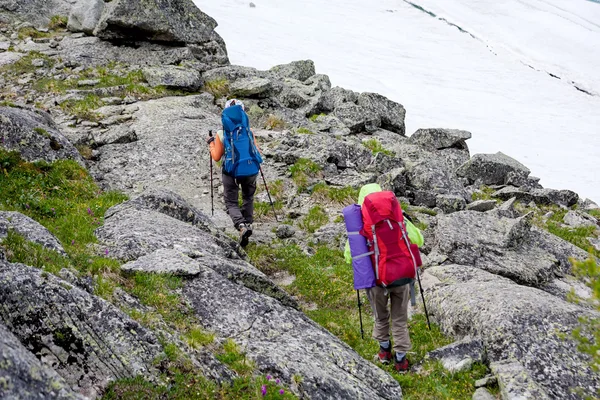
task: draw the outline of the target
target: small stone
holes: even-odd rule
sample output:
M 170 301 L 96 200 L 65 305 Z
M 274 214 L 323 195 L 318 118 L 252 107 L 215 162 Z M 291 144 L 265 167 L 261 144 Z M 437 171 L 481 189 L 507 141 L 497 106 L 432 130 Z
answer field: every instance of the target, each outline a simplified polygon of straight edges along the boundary
M 46 60 L 42 59 L 33 59 L 31 63 L 34 67 L 44 67 L 46 64 Z
M 291 238 L 291 237 L 295 235 L 295 231 L 293 227 L 289 225 L 285 224 L 281 224 L 283 225 L 278 226 L 276 230 L 276 236 L 281 239 Z
M 10 42 L 0 42 L 0 51 L 8 51 L 9 47 L 10 49 L 11 44 Z
M 81 80 L 77 82 L 78 86 L 94 86 L 100 83 L 100 80 L 98 79 L 92 79 L 88 80 Z
M 491 210 L 493 210 L 497 204 L 495 200 L 478 200 L 471 203 L 467 204 L 466 209 L 475 211 L 484 212 Z
M 249 3 L 250 8 L 254 8 L 257 6 L 252 2 Z
M 490 386 L 495 385 L 497 382 L 497 378 L 493 376 L 490 375 L 476 381 L 475 383 L 475 387 L 478 388 Z
M 483 388 L 478 388 L 473 395 L 472 400 L 494 400 L 496 399 L 487 389 Z

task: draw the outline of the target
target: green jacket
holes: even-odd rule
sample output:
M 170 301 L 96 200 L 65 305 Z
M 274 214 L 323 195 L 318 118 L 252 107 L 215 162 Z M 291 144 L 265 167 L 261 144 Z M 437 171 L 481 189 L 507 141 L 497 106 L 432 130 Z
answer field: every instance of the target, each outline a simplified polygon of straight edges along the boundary
M 411 243 L 415 244 L 420 247 L 424 245 L 424 240 L 422 234 L 419 229 L 414 226 L 408 219 L 404 219 L 409 239 Z M 368 184 L 362 187 L 360 191 L 358 200 L 358 204 L 362 206 L 365 197 L 369 194 L 382 191 L 382 190 L 379 184 L 374 183 L 372 184 Z M 350 247 L 348 241 L 346 241 L 344 254 L 346 262 L 351 265 L 352 259 Z

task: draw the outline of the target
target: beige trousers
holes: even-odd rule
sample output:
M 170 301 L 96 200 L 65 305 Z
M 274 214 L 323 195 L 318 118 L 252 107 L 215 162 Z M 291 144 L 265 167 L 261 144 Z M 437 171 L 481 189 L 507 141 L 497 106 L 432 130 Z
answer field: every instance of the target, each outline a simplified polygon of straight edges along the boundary
M 373 338 L 379 342 L 390 340 L 390 313 L 391 315 L 392 325 L 393 347 L 394 351 L 405 353 L 409 351 L 411 346 L 408 329 L 408 307 L 410 299 L 410 285 L 397 286 L 399 287 L 385 288 L 377 286 L 366 290 L 373 311 L 375 322 L 373 332 Z M 391 303 L 391 314 L 388 308 L 388 298 Z

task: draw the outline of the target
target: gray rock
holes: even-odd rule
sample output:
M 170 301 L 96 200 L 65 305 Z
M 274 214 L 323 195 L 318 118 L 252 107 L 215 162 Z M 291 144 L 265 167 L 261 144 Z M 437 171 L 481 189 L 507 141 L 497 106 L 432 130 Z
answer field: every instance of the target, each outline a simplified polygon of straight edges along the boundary
M 184 276 L 193 276 L 201 273 L 201 263 L 180 251 L 173 249 L 159 249 L 150 254 L 129 262 L 121 266 L 121 270 L 127 273 L 139 272 L 143 272 L 163 274 L 170 274 Z
M 97 132 L 92 133 L 92 138 L 94 146 L 98 147 L 103 146 L 109 144 L 122 144 L 131 143 L 137 141 L 138 139 L 136 132 L 132 129 L 125 129 L 121 127 L 113 127 L 105 131 Z
M 343 103 L 334 109 L 334 115 L 346 125 L 350 129 L 351 133 L 372 132 L 381 126 L 381 119 L 379 115 L 371 110 L 352 103 Z
M 517 198 L 513 197 L 502 203 L 499 207 L 493 210 L 489 211 L 489 213 L 493 214 L 499 217 L 510 218 L 516 218 L 520 216 L 519 212 L 514 208 L 515 202 L 516 204 Z
M 496 207 L 497 203 L 495 200 L 478 200 L 471 203 L 467 204 L 466 209 L 469 210 L 475 211 L 484 212 L 492 210 Z
M 95 231 L 101 245 L 107 250 L 110 257 L 126 261 L 138 261 L 128 265 L 126 269 L 130 271 L 144 270 L 155 273 L 176 270 L 183 274 L 194 274 L 197 268 L 210 268 L 228 279 L 275 298 L 290 306 L 297 306 L 296 302 L 285 292 L 280 289 L 262 273 L 246 261 L 242 260 L 234 249 L 204 230 L 159 212 L 143 208 L 139 209 L 133 205 L 125 203 L 106 211 L 104 225 Z M 194 261 L 182 258 L 181 253 Z M 169 256 L 174 256 L 173 261 L 169 261 Z
M 72 32 L 83 32 L 90 35 L 92 34 L 100 19 L 105 5 L 104 0 L 79 0 L 77 4 L 71 9 L 67 25 L 67 29 Z
M 405 135 L 405 116 L 406 112 L 404 108 L 401 104 L 394 102 L 379 94 L 366 92 L 359 95 L 357 101 L 358 106 L 362 107 L 378 116 L 381 122 L 380 126 L 384 129 L 397 133 L 401 135 Z
M 184 43 L 203 43 L 213 39 L 214 31 L 217 25 L 215 20 L 198 9 L 191 0 L 172 0 L 167 2 L 163 0 L 152 0 L 148 1 L 136 0 L 114 0 L 106 4 L 100 20 L 94 31 L 94 35 L 103 39 L 137 39 L 142 38 L 150 41 Z
M 440 208 L 443 212 L 447 214 L 458 211 L 463 211 L 466 207 L 466 202 L 463 196 L 440 194 L 436 196 L 436 207 Z
M 600 209 L 600 205 L 599 207 L 595 202 L 591 200 L 586 198 L 585 200 L 581 201 L 581 208 L 587 211 L 593 210 Z
M 25 54 L 14 52 L 2 52 L 4 53 L 0 53 L 0 67 L 7 65 L 12 64 L 20 60 Z
M 516 188 L 511 186 L 507 186 L 499 190 L 492 194 L 492 197 L 498 198 L 503 200 L 507 200 L 514 197 L 519 201 L 525 203 L 533 202 L 539 205 L 546 205 L 555 204 L 569 207 L 577 203 L 578 199 L 578 195 L 572 191 L 566 190 L 542 189 L 529 189 L 525 187 L 521 188 Z
M 496 400 L 496 396 L 495 398 L 487 389 L 483 388 L 478 388 L 473 395 L 472 400 Z
M 154 43 L 139 42 L 134 46 L 115 46 L 110 42 L 104 41 L 96 37 L 74 37 L 70 36 L 63 39 L 57 49 L 59 57 L 72 64 L 90 67 L 107 65 L 112 61 L 125 64 L 143 66 L 157 66 L 179 64 L 185 61 L 196 60 L 191 48 L 182 46 L 165 46 Z M 207 69 L 217 66 L 211 62 L 204 64 Z
M 31 111 L 23 109 L 8 107 L 0 107 L 0 141 L 5 149 L 18 151 L 23 159 L 27 161 L 37 161 L 41 160 L 52 162 L 61 159 L 72 159 L 83 165 L 83 160 L 76 149 L 59 131 L 49 114 L 39 110 Z
M 282 78 L 289 78 L 297 80 L 302 82 L 306 80 L 316 74 L 314 62 L 311 60 L 299 60 L 286 64 L 278 65 L 273 67 L 268 71 L 277 77 Z
M 155 357 L 162 355 L 162 349 L 153 333 L 143 328 L 135 321 L 109 303 L 42 271 L 23 265 L 0 262 L 0 303 L 4 304 L 0 311 L 0 318 L 16 337 L 46 365 L 50 366 L 81 394 L 92 397 L 100 395 L 110 382 L 117 379 L 142 375 L 149 377 L 158 375 L 153 365 Z
M 31 61 L 32 66 L 39 68 L 45 67 L 47 63 L 46 60 L 37 58 Z
M 545 284 L 561 271 L 560 261 L 551 253 L 547 251 L 535 242 L 526 242 L 532 235 L 527 216 L 516 219 L 500 218 L 491 214 L 472 211 L 463 211 L 438 217 L 438 222 L 434 232 L 436 240 L 434 250 L 447 256 L 450 262 L 465 265 L 471 265 L 489 272 L 509 278 L 517 282 L 533 286 L 541 286 Z
M 38 398 L 63 400 L 70 399 L 84 399 L 82 395 L 74 394 L 65 381 L 52 369 L 41 364 L 39 360 L 22 345 L 19 340 L 0 322 L 0 383 L 0 398 L 6 399 L 21 400 Z
M 8 51 L 11 45 L 11 43 L 7 41 L 0 41 L 0 52 L 3 52 Z
M 325 92 L 321 98 L 318 105 L 320 110 L 326 112 L 332 112 L 338 107 L 345 103 L 356 103 L 358 99 L 358 93 L 339 87 L 334 87 Z
M 191 69 L 175 66 L 162 66 L 160 67 L 147 67 L 142 70 L 144 77 L 151 87 L 163 86 L 174 89 L 180 89 L 188 91 L 197 91 L 203 84 L 202 78 L 199 72 Z
M 267 97 L 273 92 L 273 86 L 270 79 L 256 77 L 252 77 L 248 78 L 239 78 L 229 85 L 230 92 L 232 96 L 240 97 L 261 98 Z
M 548 196 L 548 197 L 552 203 L 565 206 L 570 207 L 578 203 L 579 198 L 578 194 L 570 190 L 541 189 L 540 192 Z
M 402 159 L 406 162 L 407 175 L 407 183 L 411 190 L 415 192 L 413 196 L 416 205 L 422 205 L 433 208 L 436 204 L 436 194 L 455 195 L 465 198 L 466 194 L 463 186 L 454 173 L 450 165 L 442 158 L 433 153 L 427 152 L 421 153 L 415 161 L 411 160 L 406 152 L 396 150 L 397 154 L 402 155 Z
M 457 175 L 467 178 L 472 183 L 476 182 L 480 184 L 491 185 L 501 185 L 506 183 L 507 176 L 509 172 L 513 172 L 513 181 L 515 174 L 525 180 L 530 173 L 530 170 L 522 164 L 514 159 L 500 152 L 493 154 L 477 154 L 472 157 L 470 161 L 461 166 L 457 171 Z
M 332 247 L 337 247 L 343 239 L 344 241 L 346 237 L 346 229 L 344 223 L 329 223 L 317 229 L 314 233 L 314 240 L 319 244 L 326 244 Z
M 81 87 L 82 86 L 94 86 L 100 83 L 100 80 L 98 79 L 89 79 L 85 80 L 81 80 L 77 82 L 77 85 Z
M 32 219 L 18 212 L 4 211 L 0 211 L 0 240 L 6 237 L 10 229 L 22 236 L 29 241 L 39 244 L 46 248 L 57 252 L 62 255 L 67 255 L 59 241 L 52 235 L 48 229 Z
M 569 210 L 563 219 L 563 222 L 568 225 L 574 227 L 597 226 L 598 222 L 595 218 L 586 214 L 575 211 Z
M 406 170 L 403 168 L 396 168 L 379 176 L 377 179 L 377 183 L 380 185 L 383 190 L 387 190 L 392 191 L 398 196 L 402 196 L 405 194 L 407 181 L 406 180 Z
M 588 238 L 589 241 L 592 246 L 598 251 L 600 251 L 600 239 L 598 238 Z
M 69 15 L 73 2 L 72 0 L 2 0 L 0 3 L 0 10 L 4 10 L 8 11 L 12 14 L 16 14 L 21 19 L 28 22 L 30 26 L 34 26 L 41 29 L 48 26 L 51 18 L 56 15 L 60 15 L 64 16 Z
M 233 283 L 207 268 L 196 277 L 186 282 L 183 292 L 206 328 L 216 333 L 217 337 L 234 339 L 244 350 L 247 357 L 255 362 L 257 368 L 261 373 L 275 375 L 297 395 L 313 399 L 337 399 L 354 398 L 377 399 L 398 399 L 402 397 L 400 386 L 391 376 L 370 362 L 365 360 L 341 341 L 300 312 L 282 305 L 273 299 Z M 294 383 L 294 375 L 302 376 L 302 383 Z
M 285 239 L 293 237 L 295 234 L 295 230 L 293 226 L 285 224 L 282 224 L 277 227 L 276 232 L 276 236 L 280 239 Z
M 493 373 L 497 375 L 502 397 L 503 399 L 512 400 L 547 400 L 561 398 L 578 398 L 576 397 L 566 397 L 567 391 L 563 392 L 563 395 L 558 397 L 548 395 L 548 393 L 533 380 L 528 372 L 519 361 L 491 362 L 490 367 Z
M 439 279 L 439 283 L 428 289 L 426 295 L 428 308 L 435 317 L 444 333 L 460 338 L 467 336 L 482 338 L 488 359 L 504 393 L 518 393 L 517 388 L 535 390 L 527 398 L 542 398 L 546 391 L 549 398 L 566 399 L 580 398 L 571 392 L 570 388 L 582 387 L 587 394 L 591 395 L 600 388 L 600 377 L 591 371 L 587 357 L 578 351 L 576 343 L 562 335 L 577 327 L 581 316 L 599 316 L 598 312 L 592 312 L 534 288 L 519 285 L 505 278 L 472 267 L 457 265 L 446 265 L 428 268 L 426 274 L 430 274 Z M 506 371 L 498 365 L 519 366 Z M 528 384 L 520 386 L 519 381 Z M 503 397 L 516 399 L 520 397 Z
M 420 129 L 411 135 L 410 142 L 418 145 L 430 151 L 454 148 L 468 151 L 468 147 L 465 141 L 472 137 L 471 132 L 453 129 L 439 129 Z
M 249 3 L 250 8 L 254 8 L 257 6 L 252 2 Z
M 226 66 L 216 67 L 204 72 L 203 75 L 205 82 L 220 80 L 225 80 L 231 83 L 239 79 L 246 78 L 267 78 L 268 74 L 251 67 L 240 66 L 236 65 L 228 65 Z
M 469 338 L 465 338 L 459 341 L 432 351 L 425 356 L 425 359 L 438 360 L 441 362 L 445 369 L 452 373 L 454 373 L 468 370 L 472 367 L 473 363 L 484 363 L 486 359 L 485 352 L 482 340 L 478 338 L 473 339 Z

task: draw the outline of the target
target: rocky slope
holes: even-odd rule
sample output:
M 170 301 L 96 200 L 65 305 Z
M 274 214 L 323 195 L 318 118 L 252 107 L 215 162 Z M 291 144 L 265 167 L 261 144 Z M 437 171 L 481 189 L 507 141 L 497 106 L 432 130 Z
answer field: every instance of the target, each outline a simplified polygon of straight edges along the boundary
M 265 70 L 229 65 L 225 45 L 214 29 L 217 23 L 186 0 L 49 2 L 0 2 L 0 64 L 1 74 L 0 145 L 30 161 L 72 159 L 85 166 L 103 188 L 126 192 L 132 199 L 109 209 L 96 233 L 97 251 L 120 261 L 122 274 L 173 274 L 184 279 L 178 293 L 202 328 L 215 334 L 217 342 L 234 339 L 261 373 L 277 376 L 300 398 L 402 398 L 402 390 L 395 380 L 303 314 L 299 302 L 253 265 L 228 234 L 234 234 L 217 189 L 214 218 L 211 214 L 209 156 L 204 136 L 220 126 L 220 113 L 227 95 L 243 98 L 266 160 L 264 170 L 267 180 L 275 183 L 278 213 L 288 224 L 279 226 L 270 215 L 259 214 L 255 240 L 267 244 L 296 243 L 310 253 L 312 242 L 337 247 L 343 242 L 344 224 L 337 219 L 343 204 L 362 184 L 377 182 L 397 195 L 426 229 L 424 285 L 432 314 L 444 331 L 457 339 L 477 338 L 505 399 L 580 398 L 573 387 L 593 395 L 600 387 L 600 379 L 571 340 L 562 337 L 578 326 L 578 316 L 598 316 L 591 308 L 566 302 L 571 288 L 582 297 L 590 296 L 585 285 L 572 276 L 569 258 L 586 259 L 587 252 L 541 229 L 553 216 L 540 214 L 547 209 L 557 216 L 571 209 L 560 224 L 590 227 L 588 245 L 598 244 L 598 222 L 588 211 L 598 207 L 568 190 L 543 189 L 525 166 L 501 153 L 470 155 L 467 143 L 471 133 L 452 129 L 422 129 L 406 137 L 403 106 L 375 93 L 358 93 L 331 85 L 328 76 L 316 73 L 312 60 L 299 61 Z M 206 350 L 193 351 L 165 329 L 142 326 L 131 316 L 145 307 L 127 293 L 111 302 L 101 299 L 95 286 L 65 269 L 56 277 L 26 265 L 8 262 L 0 251 L 0 330 L 6 331 L 0 346 L 1 396 L 31 399 L 30 392 L 53 398 L 98 398 L 112 381 L 142 375 L 148 382 L 161 380 L 156 360 L 165 357 L 164 336 L 170 337 L 205 376 L 218 381 L 231 379 L 236 375 Z M 48 249 L 65 254 L 61 244 L 48 230 L 20 213 L 0 212 L 0 239 L 12 230 Z M 32 31 L 31 25 L 44 30 L 55 15 L 68 15 L 67 30 Z M 307 219 L 317 205 L 328 222 L 309 229 Z M 215 166 L 214 187 L 220 188 L 219 170 Z M 256 199 L 266 206 L 264 190 Z M 21 371 L 42 370 L 34 376 Z

